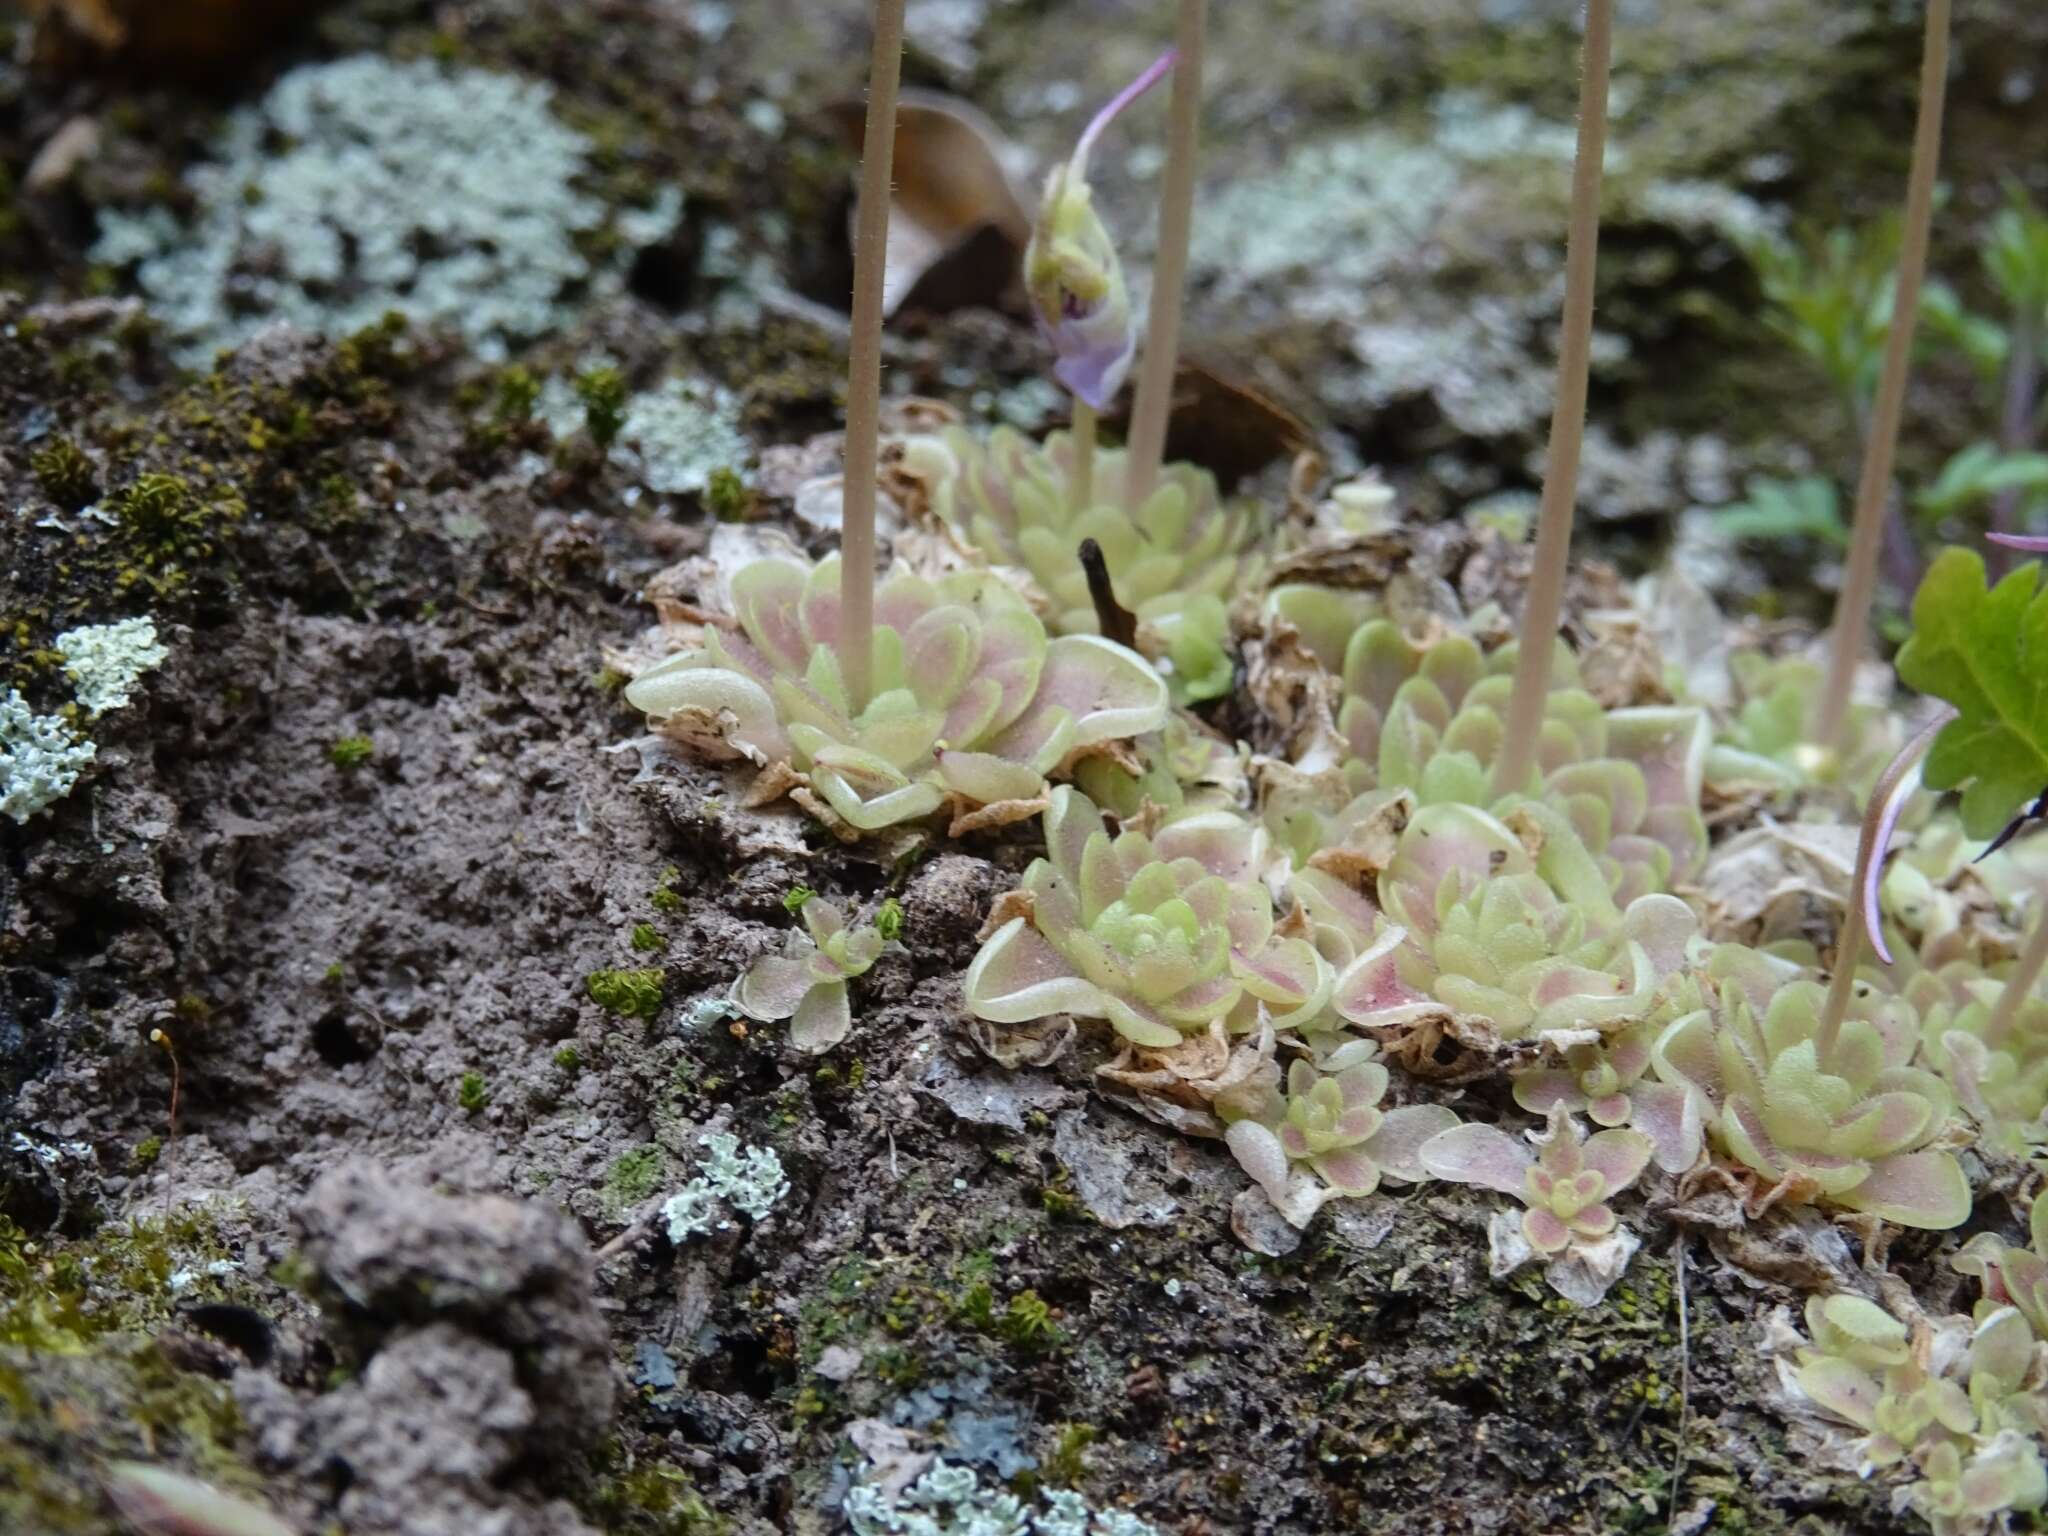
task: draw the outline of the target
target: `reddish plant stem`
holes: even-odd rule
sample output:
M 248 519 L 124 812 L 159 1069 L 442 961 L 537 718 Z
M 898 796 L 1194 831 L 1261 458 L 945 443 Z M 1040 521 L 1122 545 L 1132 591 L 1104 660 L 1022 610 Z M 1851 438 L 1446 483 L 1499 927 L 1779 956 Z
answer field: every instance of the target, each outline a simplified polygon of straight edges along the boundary
M 1143 504 L 1155 486 L 1163 458 L 1177 357 L 1182 305 L 1191 234 L 1203 72 L 1206 0 L 1180 0 L 1176 35 L 1175 62 L 1169 109 L 1169 145 L 1160 212 L 1158 247 L 1148 311 L 1148 321 L 1127 444 L 1124 506 L 1133 511 Z
M 1938 167 L 1949 52 L 1950 0 L 1928 0 L 1918 110 L 1891 325 L 1865 451 L 1852 528 L 1849 560 L 1835 611 L 1826 678 L 1817 703 L 1812 735 L 1821 746 L 1837 749 L 1849 711 L 1856 668 L 1865 651 L 1869 616 L 1874 598 L 1896 447 L 1903 410 L 1928 249 L 1935 178 Z
M 876 500 L 884 286 L 897 101 L 901 63 L 905 0 L 875 0 L 868 106 L 864 132 L 856 232 L 842 505 L 839 641 L 841 671 L 851 713 L 864 709 L 871 695 Z
M 1567 241 L 1566 285 L 1557 386 L 1532 574 L 1524 608 L 1519 651 L 1502 748 L 1491 780 L 1495 796 L 1521 791 L 1530 772 L 1547 702 L 1554 639 L 1559 627 L 1586 414 L 1601 188 L 1603 179 L 1612 30 L 1612 0 L 1589 0 L 1583 45 L 1579 125 Z

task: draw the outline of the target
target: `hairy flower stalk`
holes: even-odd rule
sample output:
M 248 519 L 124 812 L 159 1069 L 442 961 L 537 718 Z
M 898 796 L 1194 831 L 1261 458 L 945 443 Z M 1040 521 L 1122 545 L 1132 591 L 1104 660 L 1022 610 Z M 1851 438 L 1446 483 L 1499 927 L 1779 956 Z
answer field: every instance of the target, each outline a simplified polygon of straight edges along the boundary
M 1522 790 L 1530 773 L 1548 692 L 1552 647 L 1548 641 L 1558 630 L 1585 421 L 1599 224 L 1599 204 L 1603 177 L 1613 0 L 1589 0 L 1584 39 L 1580 116 L 1568 231 L 1566 284 L 1556 402 L 1552 422 L 1535 557 L 1523 615 L 1521 646 L 1502 751 L 1494 767 L 1493 790 L 1497 796 Z
M 1196 160 L 1198 147 L 1207 0 L 1180 0 L 1176 36 L 1177 63 L 1171 96 L 1169 145 L 1161 207 L 1157 255 L 1150 301 L 1144 358 L 1133 404 L 1124 505 L 1134 512 L 1150 496 L 1163 460 L 1191 234 Z
M 840 577 L 841 633 L 840 665 L 846 689 L 855 709 L 866 706 L 871 692 L 875 556 L 875 513 L 884 286 L 897 101 L 906 0 L 875 0 L 869 99 L 865 125 L 854 257 L 855 268 L 849 367 Z
M 1883 510 L 1891 488 L 1894 457 L 1927 258 L 1935 177 L 1938 166 L 1949 51 L 1950 0 L 1928 0 L 1919 104 L 1891 322 L 1858 491 L 1848 563 L 1835 611 L 1826 683 L 1817 701 L 1814 737 L 1823 747 L 1835 748 L 1847 717 L 1856 667 L 1863 654 L 1883 538 Z

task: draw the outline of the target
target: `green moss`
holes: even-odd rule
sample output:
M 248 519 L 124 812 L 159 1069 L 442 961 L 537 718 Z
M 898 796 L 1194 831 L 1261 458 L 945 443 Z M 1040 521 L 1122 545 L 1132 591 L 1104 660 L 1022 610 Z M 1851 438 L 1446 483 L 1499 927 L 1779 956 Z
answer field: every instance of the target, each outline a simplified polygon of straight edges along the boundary
M 31 457 L 31 468 L 45 495 L 60 508 L 73 511 L 88 505 L 98 493 L 97 477 L 91 461 L 77 445 L 67 438 L 58 438 Z
M 572 1074 L 580 1071 L 582 1065 L 579 1050 L 573 1045 L 565 1045 L 558 1048 L 553 1055 L 553 1062 L 559 1068 Z
M 704 496 L 707 508 L 719 521 L 738 521 L 743 519 L 752 506 L 752 498 L 741 475 L 730 467 L 722 466 L 711 471 Z
M 586 989 L 591 999 L 608 1011 L 623 1017 L 653 1018 L 659 1011 L 662 998 L 663 972 L 658 968 L 601 970 L 586 977 Z
M 530 419 L 541 392 L 541 381 L 523 366 L 515 364 L 502 369 L 498 377 L 494 412 L 495 420 L 505 424 L 517 424 Z
M 1042 1480 L 1049 1485 L 1056 1487 L 1078 1487 L 1084 1479 L 1087 1468 L 1086 1450 L 1097 1439 L 1097 1431 L 1093 1426 L 1083 1423 L 1067 1423 L 1059 1426 L 1054 1446 L 1042 1463 Z
M 373 741 L 367 736 L 356 735 L 338 739 L 328 749 L 329 760 L 339 769 L 351 770 L 369 761 L 374 755 L 375 749 Z
M 649 903 L 659 913 L 672 914 L 682 911 L 684 903 L 683 898 L 674 887 L 682 876 L 678 866 L 671 865 L 664 868 L 648 897 Z
M 668 941 L 650 923 L 642 922 L 634 926 L 631 932 L 629 942 L 634 950 L 642 952 L 653 952 L 665 949 Z
M 602 1192 L 607 1206 L 614 1211 L 623 1210 L 649 1199 L 663 1187 L 668 1172 L 667 1157 L 657 1145 L 645 1144 L 621 1154 L 606 1170 Z
M 137 1170 L 146 1170 L 155 1165 L 161 1154 L 163 1147 L 163 1139 L 157 1136 L 151 1136 L 139 1142 L 130 1152 L 130 1165 Z
M 601 449 L 610 449 L 623 424 L 628 388 L 625 378 L 616 367 L 606 365 L 585 370 L 574 379 L 574 389 L 585 408 L 586 427 L 592 440 Z
M 1036 1291 L 1027 1289 L 1013 1296 L 997 1323 L 997 1335 L 1019 1348 L 1035 1351 L 1052 1347 L 1060 1341 L 1060 1331 L 1052 1320 L 1050 1307 Z
M 786 892 L 782 898 L 782 904 L 792 915 L 800 913 L 805 904 L 817 894 L 814 889 L 804 885 L 798 885 Z
M 900 904 L 892 897 L 882 902 L 874 920 L 875 927 L 885 941 L 895 941 L 902 935 L 904 918 Z
M 663 1461 L 638 1461 L 615 1444 L 608 1449 L 597 1480 L 586 1503 L 586 1511 L 609 1536 L 722 1536 L 727 1524 L 701 1497 L 687 1471 Z
M 479 1073 L 472 1071 L 463 1074 L 458 1084 L 457 1103 L 464 1112 L 473 1115 L 481 1111 L 488 1103 L 489 1093 L 485 1078 Z

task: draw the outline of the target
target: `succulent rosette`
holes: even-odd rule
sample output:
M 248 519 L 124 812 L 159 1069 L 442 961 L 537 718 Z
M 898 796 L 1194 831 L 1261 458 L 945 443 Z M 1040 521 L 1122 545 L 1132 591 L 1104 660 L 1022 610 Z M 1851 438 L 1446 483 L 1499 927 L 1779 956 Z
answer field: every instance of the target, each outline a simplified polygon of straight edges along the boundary
M 958 428 L 916 440 L 907 448 L 906 467 L 929 485 L 932 507 L 957 539 L 989 562 L 1021 572 L 1036 594 L 1049 627 L 1058 635 L 1091 634 L 1099 629 L 1096 611 L 1077 550 L 1091 538 L 1101 549 L 1117 601 L 1139 619 L 1139 647 L 1167 666 L 1177 701 L 1201 700 L 1229 692 L 1233 675 L 1227 607 L 1231 599 L 1255 586 L 1265 565 L 1266 520 L 1253 504 L 1224 501 L 1211 474 L 1187 463 L 1165 464 L 1153 492 L 1133 511 L 1122 505 L 1127 456 L 1121 449 L 1100 449 L 1094 454 L 1090 494 L 1081 501 L 1072 438 L 1056 431 L 1042 446 L 1004 426 L 982 440 Z
M 1618 1219 L 1606 1200 L 1631 1186 L 1649 1163 L 1651 1148 L 1647 1137 L 1627 1129 L 1606 1129 L 1582 1140 L 1566 1112 L 1559 1107 L 1549 1116 L 1548 1135 L 1537 1154 L 1499 1128 L 1479 1123 L 1460 1125 L 1440 1134 L 1421 1147 L 1420 1161 L 1436 1177 L 1479 1185 L 1520 1199 L 1526 1207 L 1521 1223 L 1523 1236 L 1538 1256 L 1555 1257 L 1577 1242 L 1597 1242 L 1614 1234 Z
M 970 1012 L 993 1023 L 1018 1023 L 1058 1013 L 1107 1020 L 1120 1036 L 1141 1047 L 1165 1050 L 1223 1020 L 1239 1033 L 1252 1027 L 1259 1001 L 1271 1001 L 1282 1026 L 1321 1003 L 1328 978 L 1318 956 L 1305 939 L 1276 936 L 1270 895 L 1259 879 L 1263 835 L 1253 824 L 1225 811 L 1202 813 L 1165 825 L 1154 837 L 1129 828 L 1112 838 L 1096 805 L 1076 789 L 1056 788 L 1044 816 L 1047 855 L 1027 868 L 1022 887 L 1024 914 L 1010 917 L 987 941 L 967 970 L 963 989 Z
M 2006 1156 L 2024 1159 L 2048 1141 L 2048 1032 L 2048 1001 L 2036 996 L 2020 1001 L 2007 1020 L 1998 1019 L 1998 1005 L 2006 982 L 1967 961 L 1953 961 L 1936 969 L 1920 971 L 1909 980 L 1903 993 L 1921 1017 L 1921 1059 L 1949 1082 L 1961 1107 L 1978 1126 L 1980 1148 Z
M 1299 1058 L 1289 1066 L 1284 1087 L 1271 1087 L 1262 1101 L 1229 1125 L 1225 1138 L 1240 1164 L 1289 1220 L 1303 1219 L 1325 1197 L 1370 1195 L 1384 1179 L 1407 1184 L 1428 1177 L 1417 1156 L 1424 1142 L 1457 1123 L 1455 1114 L 1442 1105 L 1420 1104 L 1384 1110 L 1379 1107 L 1389 1085 L 1389 1073 L 1368 1042 L 1357 1042 L 1322 1066 Z M 1326 1193 L 1310 1195 L 1298 1176 L 1302 1166 L 1314 1172 Z
M 1813 741 L 1811 724 L 1825 675 L 1820 663 L 1801 656 L 1770 658 L 1752 651 L 1734 654 L 1727 664 L 1733 702 L 1715 733 L 1706 761 L 1706 777 L 1722 794 L 1769 793 L 1838 785 L 1858 800 L 1865 799 L 1899 744 L 1900 732 L 1890 710 L 1860 699 L 1850 705 L 1841 734 L 1842 747 L 1832 750 Z
M 1728 1154 L 1795 1200 L 1819 1199 L 1911 1227 L 1945 1229 L 1966 1220 L 1971 1204 L 1968 1182 L 1951 1152 L 1930 1145 L 1945 1128 L 1955 1104 L 1947 1085 L 1934 1073 L 1909 1065 L 1920 1036 L 1919 1022 L 1904 999 L 1872 992 L 1852 1000 L 1833 1047 L 1823 1060 L 1818 1041 L 1825 990 L 1796 968 L 1724 944 L 1708 962 L 1709 977 L 1720 984 L 1716 1001 L 1667 1025 L 1653 1049 L 1653 1066 L 1661 1080 L 1693 1088 L 1710 1104 L 1709 1134 Z
M 774 557 L 742 566 L 730 579 L 730 623 L 707 623 L 700 646 L 663 659 L 630 682 L 625 697 L 661 730 L 709 756 L 746 759 L 765 769 L 767 793 L 805 784 L 848 827 L 867 832 L 927 816 L 949 800 L 969 809 L 1011 804 L 1033 809 L 1048 776 L 1076 753 L 1162 727 L 1167 714 L 1166 686 L 1141 656 L 1095 635 L 1047 637 L 1040 621 L 1003 582 L 984 572 L 959 572 L 933 582 L 898 570 L 876 588 L 871 697 L 858 707 L 849 699 L 839 665 L 839 575 L 836 555 L 811 566 Z
M 802 1051 L 820 1052 L 836 1044 L 848 1034 L 852 1021 L 847 982 L 868 972 L 888 942 L 874 924 L 849 925 L 843 911 L 831 901 L 814 895 L 802 903 L 803 931 L 790 934 L 782 951 L 759 956 L 735 984 L 732 1001 L 747 1018 L 762 1021 L 790 1020 L 790 1042 Z

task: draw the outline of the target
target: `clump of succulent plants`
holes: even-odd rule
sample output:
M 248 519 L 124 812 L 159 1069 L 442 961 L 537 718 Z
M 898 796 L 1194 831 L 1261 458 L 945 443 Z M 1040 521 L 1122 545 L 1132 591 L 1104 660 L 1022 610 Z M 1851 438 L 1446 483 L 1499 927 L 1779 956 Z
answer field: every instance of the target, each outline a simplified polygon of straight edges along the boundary
M 790 1043 L 801 1051 L 821 1052 L 844 1040 L 852 1023 L 848 982 L 868 972 L 887 946 L 899 918 L 892 921 L 889 906 L 862 923 L 850 924 L 841 907 L 814 893 L 797 903 L 804 927 L 789 934 L 782 951 L 760 955 L 736 981 L 731 998 L 742 1014 L 757 1021 L 790 1020 Z
M 1608 1200 L 1628 1189 L 1648 1166 L 1653 1150 L 1648 1137 L 1630 1129 L 1607 1129 L 1586 1137 L 1561 1103 L 1549 1111 L 1546 1134 L 1537 1153 L 1496 1126 L 1464 1123 L 1438 1133 L 1419 1148 L 1420 1165 L 1434 1177 L 1477 1185 L 1520 1199 L 1526 1208 L 1518 1219 L 1503 1213 L 1490 1227 L 1494 1276 L 1499 1279 L 1534 1258 L 1546 1262 L 1546 1278 L 1559 1293 L 1581 1305 L 1595 1305 L 1624 1270 L 1639 1242 L 1621 1226 Z
M 1244 749 L 1215 735 L 1184 711 L 1174 711 L 1160 731 L 1135 739 L 1128 754 L 1099 753 L 1075 764 L 1074 781 L 1097 805 L 1122 822 L 1155 827 L 1188 815 L 1216 810 L 1241 811 L 1250 800 Z
M 1920 1036 L 1920 1023 L 1906 1000 L 1867 989 L 1850 999 L 1832 1031 L 1824 1028 L 1827 992 L 1793 965 L 1725 944 L 1708 961 L 1708 975 L 1718 988 L 1707 1005 L 1670 1023 L 1657 1040 L 1652 1057 L 1659 1078 L 1697 1091 L 1709 1106 L 1709 1139 L 1760 1180 L 1766 1201 L 1823 1202 L 1870 1213 L 1904 1226 L 1938 1229 L 1956 1226 L 1969 1216 L 1969 1185 L 1952 1152 L 1936 1144 L 1953 1113 L 1954 1099 L 1939 1075 L 1911 1065 Z
M 2016 1247 L 1994 1232 L 1975 1234 L 1951 1261 L 1956 1270 L 1980 1279 L 1986 1303 L 2017 1308 L 2039 1340 L 2048 1341 L 2048 1195 L 2036 1197 L 2030 1209 L 2029 1246 Z
M 1233 675 L 1228 602 L 1259 581 L 1271 535 L 1264 515 L 1254 504 L 1225 500 L 1209 472 L 1179 461 L 1163 466 L 1149 495 L 1127 511 L 1123 494 L 1129 458 L 1121 449 L 1089 450 L 1092 468 L 1084 491 L 1080 475 L 1081 448 L 1071 436 L 1057 432 L 1040 444 L 1002 426 L 982 440 L 959 428 L 916 440 L 907 451 L 907 466 L 929 484 L 932 508 L 957 540 L 983 560 L 1016 572 L 1028 585 L 1054 633 L 1095 634 L 1103 622 L 1079 553 L 1084 540 L 1097 542 L 1117 604 L 1136 618 L 1138 647 L 1168 667 L 1177 701 L 1215 698 L 1230 690 Z
M 629 683 L 625 696 L 663 732 L 709 757 L 748 760 L 764 771 L 753 793 L 763 800 L 791 791 L 809 808 L 864 833 L 926 816 L 951 801 L 961 830 L 1030 815 L 1042 800 L 1046 777 L 1078 754 L 1161 727 L 1166 717 L 1166 690 L 1157 673 L 1132 651 L 1094 635 L 1047 637 L 1037 617 L 1000 580 L 984 572 L 959 572 L 932 582 L 899 570 L 876 593 L 869 694 L 857 705 L 842 669 L 839 561 L 833 556 L 814 566 L 775 557 L 753 561 L 730 578 L 730 612 L 703 625 L 701 644 L 658 662 Z
M 1059 1013 L 1108 1021 L 1118 1034 L 1140 1048 L 1168 1049 L 1222 1021 L 1242 1033 L 1256 1025 L 1256 1003 L 1268 997 L 1299 1010 L 1319 974 L 1319 957 L 1305 939 L 1276 936 L 1271 897 L 1259 879 L 1263 836 L 1253 824 L 1227 812 L 1208 812 L 1172 822 L 1151 836 L 1129 827 L 1112 838 L 1096 805 L 1077 789 L 1056 788 L 1043 818 L 1047 854 L 1028 867 L 1020 889 L 998 913 L 1011 912 L 970 964 L 964 980 L 966 1003 L 975 1016 L 993 1023 L 1020 1023 Z
M 1240 1165 L 1287 1220 L 1300 1227 L 1328 1198 L 1371 1195 L 1383 1181 L 1414 1183 L 1428 1177 L 1417 1155 L 1424 1142 L 1457 1124 L 1456 1114 L 1440 1104 L 1415 1104 L 1383 1111 L 1379 1106 L 1389 1086 L 1389 1074 L 1370 1042 L 1355 1041 L 1320 1064 L 1299 1058 L 1290 1065 L 1283 1085 L 1269 1085 L 1249 1105 L 1231 1105 L 1226 1140 Z
M 1839 786 L 1859 800 L 1868 795 L 1878 775 L 1900 744 L 1896 721 L 1890 710 L 1862 699 L 1853 699 L 1845 709 L 1837 743 L 1831 747 L 1815 740 L 1809 728 L 1826 678 L 1822 664 L 1803 656 L 1768 657 L 1752 651 L 1731 656 L 1728 669 L 1733 695 L 1726 717 L 1720 721 L 1705 763 L 1705 779 L 1726 797 L 1749 792 L 1773 794 L 1811 787 Z
M 2009 999 L 2007 994 L 2017 990 L 2018 977 L 1998 977 L 1969 962 L 1960 960 L 1913 975 L 1904 990 L 1922 1018 L 1921 1058 L 1948 1081 L 1960 1106 L 1978 1126 L 1980 1148 L 2004 1156 L 2026 1159 L 2048 1139 L 2048 1001 L 2031 994 Z
M 1861 1475 L 1896 1468 L 1917 1474 L 1904 1495 L 1942 1536 L 2006 1529 L 2007 1514 L 2038 1509 L 2048 1500 L 2048 1476 L 2036 1444 L 2047 1411 L 2035 1338 L 2017 1308 L 1985 1301 L 1973 1319 L 1957 1316 L 1921 1323 L 1910 1330 L 1882 1307 L 1857 1295 L 1838 1294 L 1808 1298 L 1805 1316 L 1812 1343 L 1778 1359 L 1779 1376 L 1794 1399 L 1811 1405 L 1824 1419 L 1859 1432 L 1846 1448 Z
M 1341 698 L 1333 720 L 1342 745 L 1324 760 L 1270 776 L 1265 819 L 1298 862 L 1341 867 L 1351 862 L 1360 838 L 1376 837 L 1391 796 L 1406 794 L 1422 807 L 1453 805 L 1500 811 L 1526 797 L 1562 811 L 1603 869 L 1615 896 L 1625 902 L 1693 877 L 1706 860 L 1707 836 L 1699 805 L 1709 728 L 1696 709 L 1655 707 L 1608 710 L 1580 686 L 1574 662 L 1563 648 L 1548 674 L 1551 690 L 1536 722 L 1528 778 L 1505 792 L 1498 788 L 1517 647 L 1506 646 L 1488 655 L 1468 635 L 1446 631 L 1418 643 L 1388 619 L 1370 618 L 1343 645 Z M 1288 606 L 1312 625 L 1317 648 L 1328 649 L 1335 631 L 1299 595 Z
M 1556 1106 L 1584 1116 L 1603 1129 L 1629 1126 L 1649 1137 L 1657 1167 L 1668 1172 L 1683 1172 L 1694 1165 L 1702 1151 L 1705 1107 L 1699 1094 L 1682 1085 L 1658 1081 L 1650 1073 L 1656 1024 L 1652 1022 L 1564 1046 L 1560 1064 L 1527 1067 L 1512 1073 L 1515 1103 L 1532 1114 L 1547 1116 Z M 1656 1017 L 1673 1013 L 1674 1003 L 1667 998 Z M 1689 993 L 1692 989 L 1681 984 L 1674 992 Z

